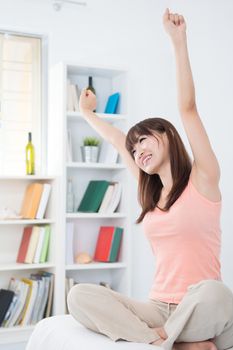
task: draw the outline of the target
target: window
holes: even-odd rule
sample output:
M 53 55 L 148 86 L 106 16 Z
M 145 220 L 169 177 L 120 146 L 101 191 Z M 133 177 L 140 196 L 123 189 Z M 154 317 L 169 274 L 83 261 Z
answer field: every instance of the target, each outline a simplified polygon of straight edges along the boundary
M 41 129 L 42 120 L 41 93 L 41 38 L 16 35 L 5 33 L 0 33 L 0 174 L 9 175 L 17 175 L 26 173 L 25 158 L 25 147 L 27 143 L 28 136 L 28 132 L 32 131 L 32 141 L 35 147 L 36 169 L 36 174 L 41 171 L 42 154 Z

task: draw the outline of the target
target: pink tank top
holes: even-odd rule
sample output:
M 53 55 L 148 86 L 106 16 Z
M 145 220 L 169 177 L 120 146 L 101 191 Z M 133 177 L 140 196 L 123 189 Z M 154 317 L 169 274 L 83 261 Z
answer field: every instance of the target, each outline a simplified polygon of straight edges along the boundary
M 152 287 L 149 296 L 150 299 L 157 299 L 164 302 L 171 303 L 179 303 L 186 292 L 189 285 L 197 283 L 202 280 L 209 279 L 221 280 L 220 249 L 221 251 L 221 230 L 220 225 L 221 201 L 217 202 L 212 202 L 200 194 L 190 180 L 181 195 L 172 206 L 168 212 L 164 212 L 157 208 L 145 215 L 142 223 L 144 231 L 151 245 L 154 254 L 156 258 L 156 271 Z

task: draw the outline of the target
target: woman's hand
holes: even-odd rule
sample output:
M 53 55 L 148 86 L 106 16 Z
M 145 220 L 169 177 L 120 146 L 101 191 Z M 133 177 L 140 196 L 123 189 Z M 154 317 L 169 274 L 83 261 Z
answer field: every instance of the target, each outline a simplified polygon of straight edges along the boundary
M 168 8 L 167 8 L 163 16 L 163 23 L 165 30 L 171 38 L 173 42 L 176 42 L 181 40 L 185 38 L 186 36 L 186 24 L 183 16 L 176 13 L 174 14 L 170 13 Z
M 97 105 L 97 102 L 95 94 L 90 90 L 84 89 L 83 89 L 80 96 L 79 103 L 79 108 L 81 112 L 87 111 L 91 111 L 91 112 L 95 110 Z

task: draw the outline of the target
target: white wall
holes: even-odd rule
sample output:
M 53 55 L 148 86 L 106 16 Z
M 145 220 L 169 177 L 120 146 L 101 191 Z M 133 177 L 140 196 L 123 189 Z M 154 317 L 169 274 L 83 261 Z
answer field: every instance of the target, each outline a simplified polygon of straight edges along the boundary
M 169 40 L 163 30 L 161 18 L 165 7 L 169 6 L 172 11 L 182 12 L 187 20 L 190 57 L 195 81 L 198 107 L 221 166 L 222 172 L 221 188 L 223 195 L 223 204 L 222 227 L 223 235 L 222 262 L 223 280 L 233 289 L 233 265 L 231 258 L 233 251 L 233 216 L 231 212 L 233 205 L 233 172 L 232 168 L 233 154 L 232 140 L 233 118 L 233 70 L 232 66 L 233 58 L 232 40 L 233 24 L 232 20 L 233 4 L 232 0 L 197 0 L 193 1 L 181 0 L 87 0 L 88 7 L 80 7 L 65 5 L 60 13 L 53 11 L 51 0 L 0 0 L 0 28 L 48 35 L 49 53 L 49 66 L 61 60 L 73 61 L 82 61 L 112 65 L 117 64 L 127 64 L 130 69 L 130 92 L 131 108 L 130 115 L 132 123 L 149 116 L 163 116 L 173 122 L 187 142 L 177 113 L 174 58 Z M 133 273 L 133 295 L 138 298 L 146 299 L 151 283 L 154 271 L 154 262 L 149 245 L 142 232 L 140 226 L 133 225 L 134 248 Z M 139 209 L 132 211 L 132 222 L 136 219 Z M 136 185 L 132 189 L 136 197 Z

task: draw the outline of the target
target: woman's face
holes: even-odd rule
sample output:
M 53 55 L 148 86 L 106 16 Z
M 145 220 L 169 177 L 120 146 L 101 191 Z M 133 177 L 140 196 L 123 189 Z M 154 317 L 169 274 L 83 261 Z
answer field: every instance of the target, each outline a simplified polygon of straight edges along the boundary
M 161 134 L 147 135 L 142 135 L 138 137 L 138 140 L 133 149 L 133 155 L 135 162 L 139 168 L 148 174 L 152 175 L 153 174 L 158 174 L 161 167 L 168 159 L 168 141 L 166 133 Z

